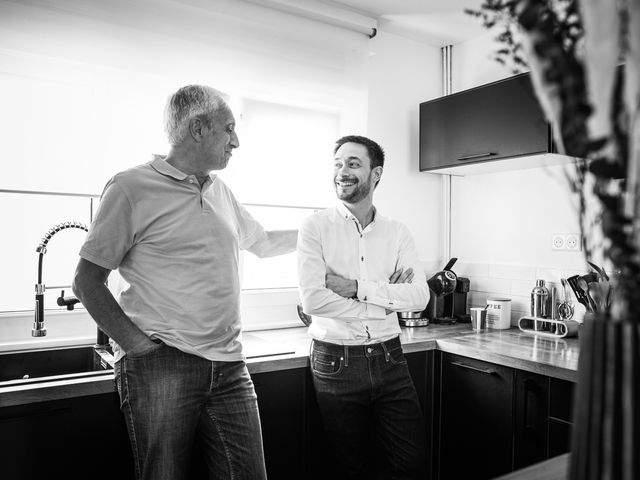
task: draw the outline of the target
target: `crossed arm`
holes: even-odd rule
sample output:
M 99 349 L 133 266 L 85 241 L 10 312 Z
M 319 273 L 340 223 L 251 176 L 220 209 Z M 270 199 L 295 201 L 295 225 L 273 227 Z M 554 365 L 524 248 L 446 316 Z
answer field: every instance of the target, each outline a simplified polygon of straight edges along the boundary
M 335 274 L 327 262 L 329 252 L 323 248 L 322 237 L 317 225 L 309 221 L 301 227 L 298 243 L 298 269 L 300 298 L 306 314 L 346 321 L 382 320 L 393 311 L 411 311 L 424 309 L 429 299 L 429 291 L 420 269 L 416 271 L 418 276 L 414 278 L 414 268 L 420 265 L 413 245 L 401 246 L 399 256 L 393 263 L 402 266 L 387 279 L 361 281 Z
M 335 293 L 345 298 L 353 298 L 357 297 L 357 289 L 358 285 L 356 280 L 347 279 L 338 275 L 332 274 L 326 274 L 326 287 Z M 403 269 L 401 268 L 393 273 L 389 280 L 389 284 L 406 283 L 411 283 L 414 276 L 413 269 L 411 268 Z
M 357 298 L 357 280 L 352 280 L 333 274 L 326 274 L 326 287 L 335 293 L 345 298 Z M 389 280 L 389 284 L 411 283 L 414 276 L 412 267 L 405 270 L 401 268 L 393 273 Z M 385 311 L 387 315 L 393 312 L 393 311 L 385 307 Z

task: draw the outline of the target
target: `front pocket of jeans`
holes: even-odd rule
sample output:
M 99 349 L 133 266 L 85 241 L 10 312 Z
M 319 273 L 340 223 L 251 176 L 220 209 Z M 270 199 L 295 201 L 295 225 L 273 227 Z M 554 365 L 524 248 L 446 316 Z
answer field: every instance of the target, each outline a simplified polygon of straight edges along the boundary
M 343 361 L 342 357 L 337 357 L 325 354 L 314 354 L 312 361 L 312 370 L 315 374 L 323 376 L 334 376 L 340 374 L 343 369 Z
M 391 363 L 395 365 L 399 365 L 406 364 L 406 359 L 401 348 L 395 348 L 397 349 L 390 350 L 389 353 L 389 358 Z
M 156 345 L 148 349 L 147 349 L 140 353 L 135 354 L 131 354 L 125 353 L 126 358 L 130 359 L 131 360 L 139 359 L 143 359 L 148 357 L 159 350 L 163 347 L 164 347 L 164 343 L 157 343 Z

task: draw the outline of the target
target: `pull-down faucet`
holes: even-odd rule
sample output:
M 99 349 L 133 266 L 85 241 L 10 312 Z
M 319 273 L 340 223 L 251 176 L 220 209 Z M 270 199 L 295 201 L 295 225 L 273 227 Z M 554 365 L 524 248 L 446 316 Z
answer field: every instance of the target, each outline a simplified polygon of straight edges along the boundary
M 44 323 L 44 295 L 46 288 L 42 281 L 42 271 L 43 257 L 47 250 L 47 244 L 55 234 L 62 230 L 70 228 L 77 228 L 88 232 L 88 227 L 84 224 L 80 222 L 64 222 L 54 226 L 45 233 L 35 251 L 39 253 L 37 283 L 35 286 L 35 318 L 31 334 L 34 337 L 46 336 L 47 332 Z M 58 306 L 66 306 L 68 310 L 73 310 L 75 304 L 80 301 L 74 296 L 64 297 L 64 289 L 57 301 Z

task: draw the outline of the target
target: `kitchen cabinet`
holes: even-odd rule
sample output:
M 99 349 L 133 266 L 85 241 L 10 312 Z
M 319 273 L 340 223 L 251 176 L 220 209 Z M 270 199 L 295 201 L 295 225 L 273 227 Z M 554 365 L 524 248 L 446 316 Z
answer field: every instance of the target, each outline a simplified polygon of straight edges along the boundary
M 83 478 L 133 480 L 133 462 L 124 420 L 120 411 L 117 393 L 95 395 L 0 408 L 0 462 L 3 478 L 14 480 L 28 480 L 47 478 L 79 479 Z
M 547 427 L 549 382 L 549 378 L 533 373 L 516 370 L 515 382 L 514 429 L 514 448 L 513 469 L 519 469 L 541 461 L 547 458 L 548 431 Z
M 133 460 L 123 415 L 120 411 L 118 393 L 110 393 L 0 408 L 0 464 L 2 468 L 2 477 L 14 480 L 32 480 L 38 478 L 78 478 L 134 480 Z M 308 368 L 296 368 L 286 370 L 252 374 L 260 411 L 266 464 L 269 478 L 290 479 L 308 478 L 309 454 L 307 419 L 311 391 L 308 376 Z M 190 478 L 207 479 L 206 467 L 201 451 L 196 450 L 192 463 Z
M 442 353 L 436 360 L 439 389 L 439 417 L 437 421 L 438 442 L 436 447 L 438 479 L 442 480 L 463 478 L 488 479 L 522 468 L 569 451 L 570 443 L 574 383 L 530 372 L 494 364 L 448 353 Z
M 439 459 L 439 480 L 457 480 L 469 477 L 478 480 L 493 478 L 512 470 L 514 370 L 510 368 L 456 355 L 446 353 L 442 355 L 440 380 Z
M 556 152 L 551 131 L 537 99 L 528 72 L 509 78 L 421 103 L 420 108 L 420 171 L 428 171 L 436 173 L 453 173 L 462 166 L 510 158 Z
M 308 367 L 253 374 L 252 378 L 257 396 L 262 428 L 263 442 L 268 478 L 297 480 L 308 477 L 308 467 L 310 459 L 308 422 L 307 420 L 310 398 L 313 393 L 310 389 L 310 376 Z
M 570 449 L 573 421 L 573 414 L 575 387 L 574 383 L 558 379 L 551 378 L 549 381 L 549 409 L 547 421 L 548 431 L 548 442 L 547 451 L 548 457 L 552 457 L 569 451 Z

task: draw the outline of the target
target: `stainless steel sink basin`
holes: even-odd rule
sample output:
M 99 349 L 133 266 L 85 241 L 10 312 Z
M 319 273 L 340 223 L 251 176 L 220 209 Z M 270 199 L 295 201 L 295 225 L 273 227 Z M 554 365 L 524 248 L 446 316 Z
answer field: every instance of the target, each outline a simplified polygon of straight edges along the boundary
M 102 375 L 112 373 L 113 365 L 113 357 L 109 351 L 102 347 L 85 346 L 81 347 L 71 347 L 42 350 L 0 353 L 0 382 L 4 386 L 8 386 L 7 382 L 19 384 L 37 381 L 57 380 L 67 376 L 71 378 L 81 376 Z

